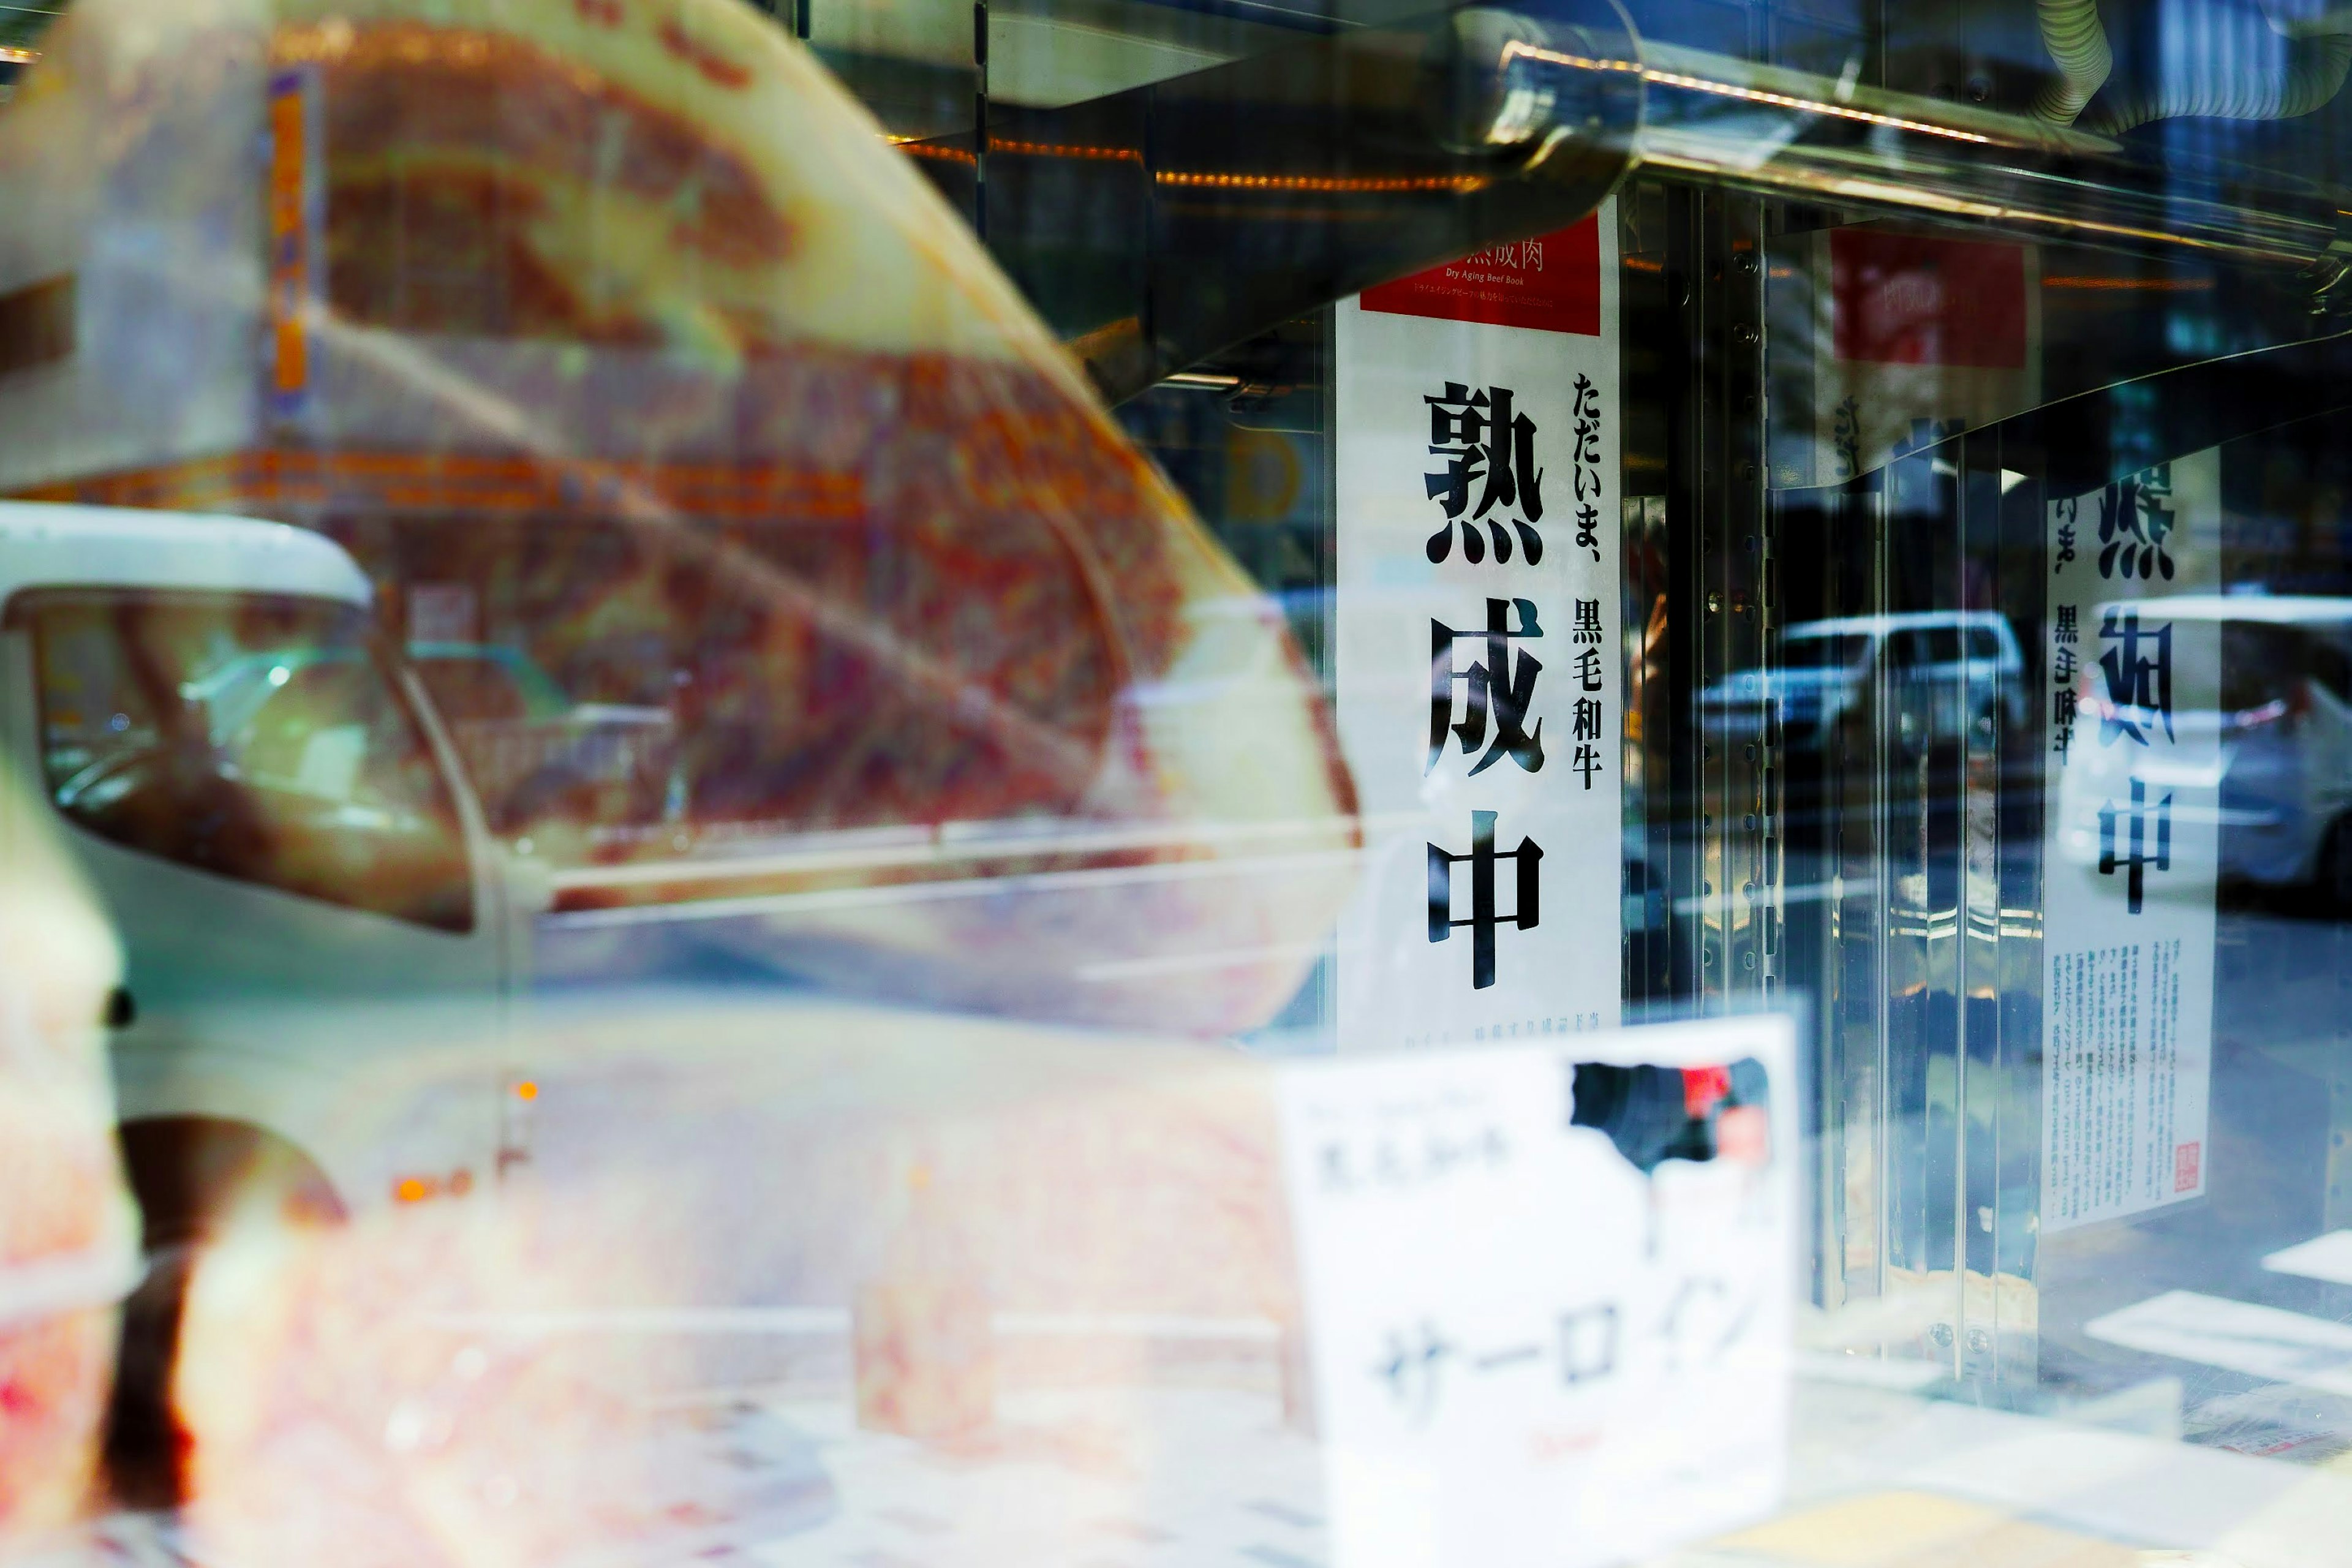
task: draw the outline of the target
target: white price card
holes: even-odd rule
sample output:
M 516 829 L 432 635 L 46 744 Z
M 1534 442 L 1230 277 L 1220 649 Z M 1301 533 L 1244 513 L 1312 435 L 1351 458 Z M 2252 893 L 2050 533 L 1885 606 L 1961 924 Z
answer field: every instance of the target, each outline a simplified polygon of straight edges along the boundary
M 1759 1016 L 1591 1033 L 1533 1046 L 1294 1064 L 1280 1080 L 1285 1169 L 1303 1277 L 1309 1358 L 1328 1485 L 1334 1568 L 1610 1564 L 1752 1521 L 1774 1509 L 1783 1490 L 1791 1382 L 1797 1201 L 1792 1027 L 1785 1017 Z

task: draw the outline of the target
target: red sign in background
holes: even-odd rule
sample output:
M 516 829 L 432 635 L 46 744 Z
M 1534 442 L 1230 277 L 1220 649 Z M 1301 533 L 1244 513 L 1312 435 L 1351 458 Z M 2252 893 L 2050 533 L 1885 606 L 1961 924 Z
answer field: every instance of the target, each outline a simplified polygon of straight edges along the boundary
M 1835 356 L 1848 362 L 2017 369 L 2024 365 L 2027 353 L 2025 257 L 2019 246 L 1931 238 L 1859 228 L 1838 228 L 1830 234 Z
M 1599 226 L 1597 215 L 1570 227 L 1528 240 L 1496 246 L 1470 257 L 1364 290 L 1360 300 L 1365 310 L 1597 336 L 1601 332 Z

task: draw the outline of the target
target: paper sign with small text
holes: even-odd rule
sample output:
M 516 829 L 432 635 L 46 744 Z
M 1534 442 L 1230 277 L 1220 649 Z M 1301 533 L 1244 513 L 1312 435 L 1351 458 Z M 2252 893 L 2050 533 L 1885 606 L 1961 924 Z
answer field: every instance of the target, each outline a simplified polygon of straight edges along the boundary
M 2043 1233 L 2129 1215 L 2201 1195 L 2207 1188 L 2221 785 L 2228 726 L 2221 689 L 2221 622 L 2212 611 L 2221 526 L 2220 451 L 2211 448 L 2159 465 L 2087 494 L 2049 501 L 2044 728 L 2046 754 L 2043 943 Z
M 1549 1044 L 1360 1058 L 1286 1067 L 1280 1086 L 1285 1170 L 1302 1271 L 1311 1373 L 1327 1471 L 1334 1568 L 1577 1567 L 1622 1562 L 1758 1519 L 1776 1507 L 1784 1488 L 1792 1368 L 1796 1217 L 1793 1031 L 1785 1017 L 1758 1016 L 1592 1033 Z

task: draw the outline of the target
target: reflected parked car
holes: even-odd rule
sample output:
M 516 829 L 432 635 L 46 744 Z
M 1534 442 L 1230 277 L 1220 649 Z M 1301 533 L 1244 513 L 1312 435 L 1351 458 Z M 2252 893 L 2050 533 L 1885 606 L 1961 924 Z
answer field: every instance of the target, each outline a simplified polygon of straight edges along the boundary
M 495 831 L 546 838 L 550 826 L 642 823 L 658 813 L 676 750 L 674 716 L 667 708 L 650 705 L 576 702 L 526 650 L 510 645 L 419 640 L 407 645 L 407 659 L 449 731 Z
M 407 662 L 446 727 L 492 830 L 509 837 L 547 836 L 554 825 L 644 821 L 657 806 L 672 749 L 673 716 L 661 707 L 576 703 L 523 649 L 499 645 L 430 642 L 409 645 Z M 183 689 L 207 709 L 217 744 L 259 722 L 267 704 L 282 713 L 310 703 L 328 688 L 365 682 L 369 653 L 356 645 L 261 650 L 230 659 Z
M 215 1174 L 260 1159 L 283 1173 L 289 1209 L 330 1215 L 391 1201 L 402 1173 L 379 1167 L 371 1135 L 347 1137 L 329 1125 L 346 1074 L 421 1039 L 486 1042 L 471 1103 L 435 1137 L 427 1169 L 480 1178 L 495 1165 L 499 1037 L 529 951 L 522 934 L 544 891 L 492 845 L 454 754 L 410 678 L 374 641 L 367 581 L 332 542 L 296 528 L 240 519 L 0 502 L 0 592 L 16 637 L 0 653 L 0 748 L 32 760 L 38 793 L 0 797 L 0 831 L 54 834 L 119 932 L 125 963 L 110 1044 L 125 1152 L 152 1250 L 178 1244 L 218 1221 Z
M 2022 723 L 2028 716 L 2021 651 L 2007 617 L 1992 611 L 1937 611 L 1822 619 L 1791 625 L 1782 634 L 1776 668 L 1737 671 L 1706 689 L 1700 699 L 1701 721 L 1716 732 L 1755 724 L 1768 705 L 1777 704 L 1785 742 L 1798 748 L 1833 746 L 1841 728 L 1869 711 L 1875 677 L 1885 677 L 1895 724 L 1912 745 L 1957 742 L 1975 721 L 1990 717 L 2004 727 Z
M 2173 633 L 2163 653 L 2182 700 L 2169 712 L 2168 745 L 2158 749 L 2099 738 L 2111 723 L 2161 723 L 2162 714 L 2115 704 L 2096 657 L 2084 658 L 2075 689 L 2080 722 L 2062 784 L 2063 853 L 2076 864 L 2095 864 L 2102 849 L 2097 819 L 2103 804 L 2124 800 L 2135 782 L 2150 805 L 2162 805 L 2175 853 L 2186 853 L 2190 826 L 2213 828 L 2215 868 L 2221 879 L 2261 888 L 2305 889 L 2328 910 L 2352 909 L 2352 599 L 2196 595 L 2097 607 L 2095 626 L 2112 611 L 2134 610 L 2152 632 L 2159 613 Z
M 445 721 L 453 724 L 490 721 L 556 721 L 572 715 L 575 707 L 561 686 L 525 650 L 509 646 L 468 642 L 412 641 L 407 647 L 408 659 Z M 660 713 L 661 709 L 628 710 Z

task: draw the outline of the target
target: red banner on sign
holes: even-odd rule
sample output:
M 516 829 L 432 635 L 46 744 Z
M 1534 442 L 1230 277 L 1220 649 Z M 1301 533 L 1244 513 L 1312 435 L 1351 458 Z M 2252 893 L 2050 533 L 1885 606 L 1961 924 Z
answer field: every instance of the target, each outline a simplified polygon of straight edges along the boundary
M 1550 234 L 1498 246 L 1401 279 L 1364 290 L 1360 298 L 1365 310 L 1597 336 L 1601 333 L 1601 288 L 1598 216 Z
M 2016 369 L 2024 366 L 2027 349 L 2025 254 L 2021 247 L 1924 237 L 1858 228 L 1838 228 L 1830 235 L 1836 358 L 1851 362 Z

